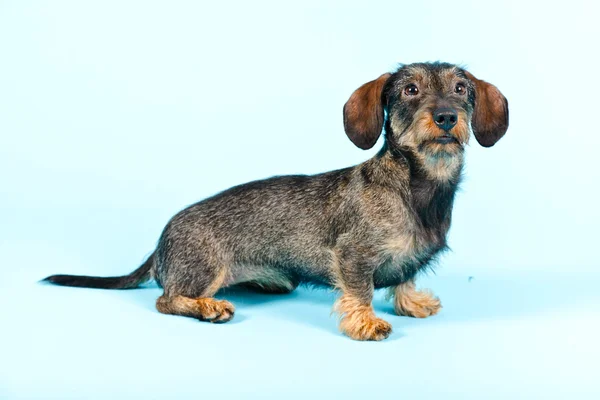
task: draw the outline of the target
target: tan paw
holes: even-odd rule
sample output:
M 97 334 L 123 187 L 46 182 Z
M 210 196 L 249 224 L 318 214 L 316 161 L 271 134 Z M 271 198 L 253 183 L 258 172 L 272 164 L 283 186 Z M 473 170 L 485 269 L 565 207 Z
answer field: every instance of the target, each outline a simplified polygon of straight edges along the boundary
M 217 323 L 222 323 L 227 322 L 233 318 L 235 311 L 235 307 L 229 302 L 225 300 L 216 300 L 212 298 L 202 298 L 197 300 L 198 307 L 200 312 L 199 319 L 210 322 Z
M 437 314 L 442 307 L 439 298 L 433 295 L 432 291 L 426 290 L 416 290 L 413 284 L 402 284 L 395 289 L 394 306 L 395 311 L 398 315 L 407 316 L 418 318 L 423 318 Z
M 391 324 L 384 320 L 376 317 L 371 313 L 367 312 L 359 312 L 355 313 L 350 313 L 343 317 L 340 323 L 340 330 L 352 339 L 363 341 L 369 340 L 374 341 L 379 341 L 387 338 L 391 334 L 392 330 Z

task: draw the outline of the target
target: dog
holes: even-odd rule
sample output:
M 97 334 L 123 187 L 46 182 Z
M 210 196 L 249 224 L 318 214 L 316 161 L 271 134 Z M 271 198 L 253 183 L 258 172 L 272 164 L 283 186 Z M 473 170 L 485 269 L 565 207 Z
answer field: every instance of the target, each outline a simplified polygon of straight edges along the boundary
M 212 297 L 222 288 L 241 285 L 269 293 L 289 293 L 301 284 L 331 287 L 342 292 L 333 309 L 340 315 L 339 329 L 352 339 L 377 341 L 387 338 L 392 330 L 391 324 L 376 316 L 371 304 L 375 289 L 388 288 L 396 314 L 420 318 L 436 315 L 441 307 L 440 300 L 429 291 L 416 289 L 415 280 L 419 272 L 431 267 L 435 259 L 446 249 L 454 199 L 461 177 L 465 147 L 472 132 L 481 146 L 492 147 L 508 130 L 508 101 L 495 86 L 477 78 L 463 68 L 447 63 L 435 62 L 404 65 L 363 85 L 353 92 L 343 109 L 344 130 L 349 139 L 361 149 L 372 149 L 383 130 L 385 139 L 382 148 L 375 156 L 356 166 L 315 175 L 277 176 L 236 186 L 190 206 L 176 214 L 167 224 L 152 255 L 133 273 L 119 277 L 100 277 L 53 275 L 44 280 L 58 285 L 110 289 L 134 288 L 153 278 L 165 291 L 156 301 L 158 312 L 218 323 L 231 321 L 235 308 L 230 302 Z

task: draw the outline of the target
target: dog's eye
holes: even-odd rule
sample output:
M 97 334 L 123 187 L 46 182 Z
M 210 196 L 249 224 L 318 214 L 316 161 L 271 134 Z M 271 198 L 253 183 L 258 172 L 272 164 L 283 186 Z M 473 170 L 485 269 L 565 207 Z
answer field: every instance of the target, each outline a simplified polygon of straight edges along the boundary
M 419 92 L 419 90 L 417 86 L 413 84 L 409 84 L 411 85 L 406 86 L 404 90 L 404 93 L 409 96 L 414 96 L 418 94 Z
M 462 83 L 457 83 L 455 89 L 455 93 L 462 95 L 466 93 L 466 86 Z

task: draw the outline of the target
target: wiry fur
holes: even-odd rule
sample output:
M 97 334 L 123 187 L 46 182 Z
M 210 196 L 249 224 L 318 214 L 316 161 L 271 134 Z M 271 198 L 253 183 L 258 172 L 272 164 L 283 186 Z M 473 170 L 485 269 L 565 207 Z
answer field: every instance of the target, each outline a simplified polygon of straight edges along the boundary
M 187 208 L 175 215 L 164 229 L 155 252 L 144 265 L 130 276 L 117 278 L 53 276 L 46 279 L 61 285 L 112 288 L 132 287 L 152 275 L 165 291 L 156 304 L 160 312 L 194 317 L 214 322 L 225 322 L 233 317 L 234 308 L 230 303 L 211 299 L 220 288 L 235 285 L 245 285 L 265 291 L 287 293 L 304 283 L 334 287 L 343 292 L 335 307 L 342 317 L 340 328 L 353 339 L 380 340 L 390 335 L 391 325 L 375 316 L 371 304 L 374 289 L 392 286 L 397 313 L 419 317 L 435 314 L 439 308 L 439 301 L 414 289 L 415 276 L 447 247 L 446 237 L 451 221 L 451 212 L 462 169 L 464 146 L 468 141 L 474 119 L 485 129 L 474 133 L 487 147 L 500 138 L 508 126 L 507 102 L 495 87 L 477 79 L 458 67 L 443 63 L 421 63 L 404 66 L 358 88 L 344 107 L 344 126 L 349 138 L 360 148 L 372 148 L 385 123 L 385 144 L 376 156 L 356 166 L 311 176 L 280 176 L 236 186 Z M 450 142 L 439 142 L 444 132 L 432 119 L 432 113 L 441 106 L 456 110 L 459 122 L 445 134 L 452 136 Z M 403 89 L 411 83 L 419 88 L 419 95 L 408 96 Z M 458 82 L 465 85 L 466 94 L 458 94 L 453 91 Z M 483 92 L 490 105 L 477 103 L 478 92 Z
M 416 290 L 414 281 L 409 281 L 390 289 L 388 298 L 393 298 L 395 312 L 399 315 L 408 316 L 418 318 L 424 318 L 438 313 L 441 308 L 441 301 L 428 290 Z

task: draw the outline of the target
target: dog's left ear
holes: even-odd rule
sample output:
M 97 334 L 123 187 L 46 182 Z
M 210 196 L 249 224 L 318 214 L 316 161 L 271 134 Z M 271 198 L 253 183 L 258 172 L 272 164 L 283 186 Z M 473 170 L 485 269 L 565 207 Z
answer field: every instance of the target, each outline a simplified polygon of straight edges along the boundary
M 382 131 L 384 120 L 384 110 L 382 102 L 382 92 L 385 84 L 391 75 L 390 72 L 382 75 L 377 79 L 369 82 L 363 85 L 354 92 L 344 106 L 343 110 L 345 131 L 350 140 L 358 147 L 362 149 L 369 149 L 374 146 Z
M 509 120 L 508 102 L 499 90 L 492 84 L 476 78 L 469 72 L 465 71 L 466 76 L 472 81 L 475 86 L 475 105 L 471 123 L 474 134 L 479 144 L 485 147 L 490 147 L 503 137 L 508 128 Z

